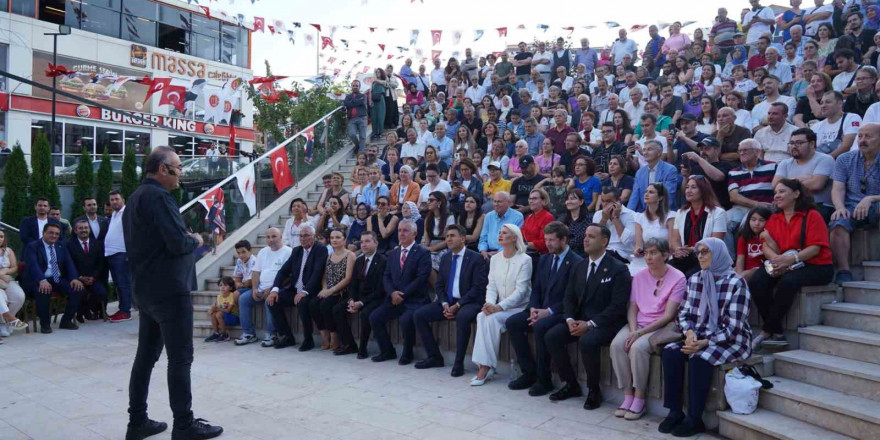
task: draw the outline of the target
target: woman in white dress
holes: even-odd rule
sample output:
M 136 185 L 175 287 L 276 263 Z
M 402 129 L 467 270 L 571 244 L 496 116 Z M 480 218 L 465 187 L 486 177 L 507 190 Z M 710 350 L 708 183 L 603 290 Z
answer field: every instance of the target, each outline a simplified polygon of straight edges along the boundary
M 14 317 L 23 306 L 25 299 L 25 293 L 19 285 L 14 279 L 18 269 L 18 263 L 14 251 L 7 246 L 6 234 L 4 230 L 0 229 L 0 337 L 8 337 L 12 331 L 24 330 L 28 324 Z
M 647 186 L 644 197 L 646 208 L 644 212 L 635 215 L 635 233 L 636 241 L 635 250 L 629 266 L 631 274 L 635 274 L 647 267 L 644 257 L 644 244 L 651 238 L 656 238 L 668 241 L 670 231 L 675 217 L 674 213 L 669 212 L 668 190 L 663 184 L 655 182 Z
M 477 316 L 477 329 L 472 358 L 473 362 L 479 367 L 478 374 L 471 381 L 471 386 L 480 386 L 493 377 L 497 361 L 501 335 L 506 330 L 505 323 L 508 317 L 523 310 L 528 302 L 531 291 L 532 260 L 526 253 L 526 247 L 520 228 L 511 224 L 505 224 L 500 230 L 498 240 L 502 250 L 491 257 L 485 303 L 481 312 Z

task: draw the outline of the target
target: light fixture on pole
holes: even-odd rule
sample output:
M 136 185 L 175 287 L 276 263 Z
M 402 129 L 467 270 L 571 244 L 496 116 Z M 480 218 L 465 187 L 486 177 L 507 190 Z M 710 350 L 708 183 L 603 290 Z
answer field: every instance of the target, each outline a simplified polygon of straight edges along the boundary
M 50 132 L 49 143 L 50 141 L 50 151 L 54 150 L 55 134 L 56 110 L 56 91 L 57 75 L 52 77 L 52 108 Z M 70 35 L 72 31 L 70 25 L 59 25 L 58 32 L 52 33 L 44 33 L 44 35 L 53 36 L 53 66 L 57 66 L 57 37 L 59 36 Z M 54 165 L 50 169 L 54 176 Z M 54 164 L 54 157 L 52 163 Z

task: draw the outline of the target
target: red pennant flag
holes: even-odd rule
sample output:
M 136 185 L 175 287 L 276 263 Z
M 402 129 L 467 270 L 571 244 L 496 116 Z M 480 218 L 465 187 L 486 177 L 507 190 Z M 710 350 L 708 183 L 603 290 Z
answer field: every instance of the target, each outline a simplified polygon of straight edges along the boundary
M 213 17 L 211 17 L 210 9 L 206 6 L 199 6 L 205 13 L 209 19 Z
M 439 59 L 440 55 L 441 55 L 442 51 L 437 50 L 433 50 L 431 51 L 432 59 L 433 60 Z
M 236 132 L 235 125 L 230 122 L 229 146 L 228 153 L 229 157 L 234 157 L 236 153 Z
M 378 45 L 383 53 L 385 50 L 385 44 L 378 44 Z
M 287 76 L 276 76 L 265 77 L 256 76 L 251 80 L 247 82 L 252 85 L 268 83 L 273 83 L 287 78 Z
M 432 39 L 433 45 L 436 45 L 440 43 L 441 38 L 442 34 L 442 30 L 431 30 Z
M 364 66 L 363 70 L 362 71 L 363 74 L 366 74 L 369 70 L 369 66 Z
M 322 36 L 321 39 L 321 48 L 323 49 L 329 46 L 334 49 L 333 41 L 330 37 Z
M 421 63 L 425 63 L 427 60 L 426 56 L 425 58 L 424 56 L 421 61 Z
M 166 87 L 170 86 L 171 78 L 160 78 L 156 79 L 152 79 L 149 84 L 149 88 L 143 103 L 149 101 L 152 95 L 157 92 L 163 92 Z
M 499 35 L 499 37 L 506 37 L 507 35 L 507 27 L 501 27 L 496 29 L 498 31 Z
M 278 193 L 282 192 L 286 189 L 293 185 L 293 177 L 290 170 L 286 148 L 279 148 L 270 154 L 270 161 L 272 165 L 273 180 Z
M 338 69 L 334 69 L 334 74 L 333 72 L 334 76 L 335 76 L 339 74 L 341 70 L 337 68 Z
M 393 58 L 395 56 L 391 54 L 389 54 L 388 56 L 387 54 L 387 59 L 389 59 L 389 60 Z
M 335 63 L 336 59 L 335 57 L 331 57 L 328 59 L 328 63 L 331 64 Z
M 644 24 L 636 24 L 638 25 L 633 25 L 630 30 L 632 32 L 634 32 L 648 27 L 648 25 Z
M 182 86 L 175 86 L 169 85 L 163 88 L 163 92 L 160 98 L 159 105 L 172 105 L 181 113 L 185 113 L 185 96 L 187 92 L 186 87 Z
M 46 76 L 51 78 L 61 76 L 66 76 L 74 74 L 76 72 L 68 70 L 65 66 L 61 65 L 53 65 L 52 63 L 48 63 L 48 70 L 44 72 Z
M 572 26 L 568 26 L 570 27 L 563 27 L 564 30 L 568 30 L 570 34 L 571 33 L 574 31 L 574 27 Z
M 276 33 L 275 28 L 273 25 L 268 25 L 268 27 L 270 31 L 271 34 L 274 35 Z
M 321 31 L 321 25 L 317 24 L 311 24 L 311 26 L 315 27 L 320 33 Z
M 262 17 L 258 17 L 254 16 L 253 31 L 255 32 L 259 30 L 259 31 L 264 33 L 265 31 L 265 19 Z
M 376 27 L 369 27 L 369 29 L 371 33 L 375 31 L 376 29 Z

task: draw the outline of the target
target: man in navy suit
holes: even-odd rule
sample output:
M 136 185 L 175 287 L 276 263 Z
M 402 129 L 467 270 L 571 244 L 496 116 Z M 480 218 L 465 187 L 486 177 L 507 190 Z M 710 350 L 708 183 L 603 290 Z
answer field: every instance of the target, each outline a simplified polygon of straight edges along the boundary
M 455 320 L 457 332 L 456 345 L 456 353 L 451 375 L 456 378 L 464 374 L 464 359 L 471 335 L 471 326 L 480 312 L 484 303 L 488 279 L 487 264 L 480 254 L 465 248 L 467 232 L 462 225 L 453 224 L 446 227 L 445 242 L 449 251 L 441 258 L 435 290 L 437 294 L 436 301 L 421 307 L 414 314 L 415 325 L 427 353 L 427 358 L 414 364 L 416 369 L 424 369 L 444 366 L 444 360 L 431 329 L 431 323 L 442 320 Z
M 389 298 L 370 315 L 370 323 L 381 351 L 379 355 L 373 357 L 372 361 L 381 362 L 397 358 L 397 354 L 391 342 L 386 325 L 388 321 L 397 318 L 404 334 L 404 351 L 399 361 L 399 365 L 407 365 L 413 361 L 413 349 L 415 341 L 415 331 L 413 316 L 416 310 L 427 302 L 427 283 L 431 270 L 431 258 L 428 250 L 415 243 L 417 227 L 413 221 L 405 220 L 398 225 L 398 234 L 399 246 L 388 253 L 386 267 L 383 277 L 383 283 Z
M 600 346 L 609 345 L 626 321 L 627 306 L 631 288 L 631 276 L 627 266 L 606 252 L 611 235 L 610 229 L 602 225 L 590 224 L 585 232 L 584 249 L 588 257 L 576 264 L 567 283 L 564 299 L 564 312 L 565 322 L 558 323 L 545 334 L 545 342 L 557 366 L 560 377 L 565 384 L 562 388 L 550 395 L 550 400 L 557 401 L 580 396 L 582 392 L 567 349 L 568 343 L 577 341 L 587 378 L 588 395 L 583 409 L 592 410 L 601 406 L 602 398 L 599 386 L 600 360 Z
M 109 221 L 106 216 L 97 215 L 97 203 L 95 198 L 90 197 L 83 200 L 83 209 L 85 214 L 76 218 L 73 222 L 75 235 L 77 233 L 76 228 L 76 224 L 81 220 L 86 220 L 90 227 L 91 235 L 95 240 L 103 242 L 109 227 Z
M 39 240 L 46 224 L 51 223 L 57 224 L 61 229 L 61 237 L 65 234 L 63 225 L 58 221 L 48 216 L 50 207 L 48 199 L 43 198 L 38 198 L 35 203 L 35 215 L 23 218 L 20 227 L 20 237 L 24 246 L 32 242 Z
M 277 332 L 279 336 L 273 347 L 278 349 L 296 345 L 292 330 L 284 313 L 284 307 L 291 306 L 296 306 L 303 326 L 304 340 L 298 351 L 304 352 L 314 348 L 313 331 L 313 323 L 310 315 L 309 304 L 322 289 L 322 281 L 328 255 L 327 246 L 315 245 L 314 229 L 310 226 L 303 226 L 300 230 L 300 245 L 293 249 L 290 257 L 277 274 L 270 294 L 266 299 Z
M 26 264 L 26 268 L 23 285 L 24 290 L 35 297 L 36 307 L 40 320 L 41 333 L 47 334 L 52 333 L 49 310 L 51 296 L 54 290 L 68 297 L 66 308 L 59 325 L 61 329 L 77 330 L 78 326 L 72 321 L 78 308 L 80 293 L 84 287 L 79 279 L 79 275 L 75 266 L 65 247 L 59 244 L 58 240 L 61 234 L 61 226 L 56 223 L 48 223 L 43 227 L 42 238 L 31 242 L 24 248 L 24 260 Z
M 91 320 L 99 319 L 103 308 L 103 303 L 107 296 L 107 291 L 105 283 L 107 268 L 107 264 L 102 243 L 92 236 L 89 222 L 86 218 L 81 218 L 74 223 L 75 237 L 67 241 L 67 251 L 73 261 L 79 275 L 78 279 L 83 283 L 85 296 L 81 299 L 81 305 L 77 315 L 77 320 L 82 323 L 86 317 Z
M 533 286 L 528 308 L 508 318 L 505 325 L 519 365 L 523 374 L 507 385 L 512 390 L 529 389 L 530 396 L 541 396 L 553 391 L 549 352 L 544 341 L 547 331 L 565 320 L 563 300 L 567 282 L 575 265 L 583 259 L 569 248 L 568 243 L 569 229 L 562 222 L 554 221 L 544 227 L 545 241 L 549 252 L 540 257 L 533 281 Z M 535 356 L 532 355 L 527 336 L 528 331 L 535 331 Z

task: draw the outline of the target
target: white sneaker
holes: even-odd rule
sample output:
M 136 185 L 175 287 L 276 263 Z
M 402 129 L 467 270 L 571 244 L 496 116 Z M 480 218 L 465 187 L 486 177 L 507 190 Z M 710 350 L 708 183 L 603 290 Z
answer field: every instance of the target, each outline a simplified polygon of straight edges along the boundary
M 0 337 L 9 337 L 11 334 L 9 327 L 9 325 L 4 323 L 5 324 L 0 324 Z
M 234 341 L 235 345 L 239 346 L 257 342 L 257 339 L 255 335 L 245 334 L 242 335 L 242 336 Z
M 267 334 L 266 336 L 261 343 L 262 348 L 263 347 L 273 347 L 275 344 L 275 338 L 271 335 Z

